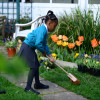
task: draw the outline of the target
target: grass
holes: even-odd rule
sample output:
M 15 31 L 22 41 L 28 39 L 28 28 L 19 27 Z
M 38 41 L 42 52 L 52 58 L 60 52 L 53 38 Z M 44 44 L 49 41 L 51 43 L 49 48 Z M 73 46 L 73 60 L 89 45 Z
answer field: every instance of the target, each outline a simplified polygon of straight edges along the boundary
M 6 90 L 6 94 L 0 94 L 0 100 L 42 100 L 38 95 L 31 93 L 33 92 L 28 93 L 24 92 L 24 89 L 20 87 L 18 87 L 13 84 L 4 78 L 5 77 L 0 76 L 0 91 L 5 90 Z
M 67 68 L 63 68 L 66 70 L 68 70 L 68 72 L 73 73 L 80 81 L 81 82 L 80 85 L 76 85 L 72 84 L 66 74 L 60 69 L 59 68 L 51 69 L 48 71 L 43 71 L 43 68 L 42 71 L 40 67 L 40 76 L 45 78 L 46 79 L 55 83 L 63 87 L 68 90 L 72 91 L 89 99 L 90 100 L 100 100 L 100 77 L 96 77 L 91 75 L 87 73 L 84 73 L 78 72 L 76 68 L 71 68 L 73 69 Z

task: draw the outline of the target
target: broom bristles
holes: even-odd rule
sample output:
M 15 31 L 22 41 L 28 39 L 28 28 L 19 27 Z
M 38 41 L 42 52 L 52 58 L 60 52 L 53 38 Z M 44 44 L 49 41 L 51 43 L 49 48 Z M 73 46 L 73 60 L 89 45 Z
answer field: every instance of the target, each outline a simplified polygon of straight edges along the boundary
M 78 85 L 80 84 L 80 80 L 77 79 L 77 81 L 72 81 L 70 78 L 70 80 L 73 84 Z
M 69 79 L 70 77 L 71 82 L 75 84 L 76 85 L 80 84 L 80 80 L 78 80 L 75 76 L 70 73 L 68 75 Z

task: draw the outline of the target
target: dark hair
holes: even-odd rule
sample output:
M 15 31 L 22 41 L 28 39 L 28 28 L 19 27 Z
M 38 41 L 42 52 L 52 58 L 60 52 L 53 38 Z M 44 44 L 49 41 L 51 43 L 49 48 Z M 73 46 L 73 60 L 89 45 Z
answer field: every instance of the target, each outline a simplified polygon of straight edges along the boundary
M 53 12 L 54 11 L 49 10 L 47 13 L 47 14 L 44 19 L 45 21 L 46 24 L 48 20 L 54 21 L 58 21 L 58 19 Z

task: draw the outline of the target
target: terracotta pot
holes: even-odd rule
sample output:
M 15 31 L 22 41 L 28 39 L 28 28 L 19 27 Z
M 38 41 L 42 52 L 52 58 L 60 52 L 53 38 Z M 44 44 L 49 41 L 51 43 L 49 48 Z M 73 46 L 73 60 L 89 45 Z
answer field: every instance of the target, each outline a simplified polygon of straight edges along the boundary
M 8 56 L 9 57 L 13 57 L 16 53 L 16 49 L 14 48 L 7 48 Z

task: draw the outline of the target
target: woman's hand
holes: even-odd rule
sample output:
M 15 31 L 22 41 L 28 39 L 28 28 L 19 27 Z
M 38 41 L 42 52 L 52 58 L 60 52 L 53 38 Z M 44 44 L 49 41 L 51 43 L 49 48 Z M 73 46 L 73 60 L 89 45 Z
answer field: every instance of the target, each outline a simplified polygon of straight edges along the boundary
M 46 53 L 45 51 L 41 54 L 46 57 Z
M 55 61 L 55 60 L 52 56 L 52 54 L 50 54 L 49 56 L 48 54 L 50 62 L 54 63 Z

